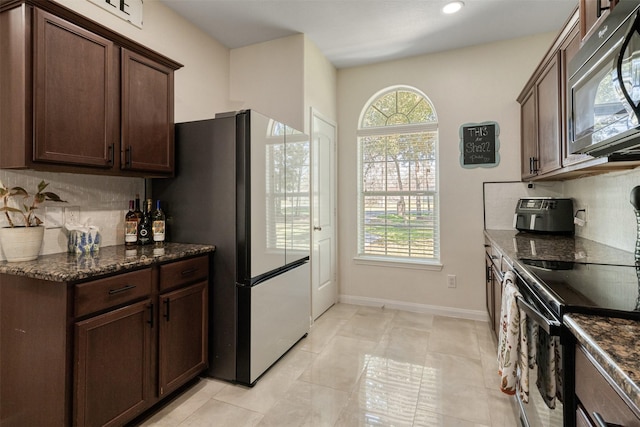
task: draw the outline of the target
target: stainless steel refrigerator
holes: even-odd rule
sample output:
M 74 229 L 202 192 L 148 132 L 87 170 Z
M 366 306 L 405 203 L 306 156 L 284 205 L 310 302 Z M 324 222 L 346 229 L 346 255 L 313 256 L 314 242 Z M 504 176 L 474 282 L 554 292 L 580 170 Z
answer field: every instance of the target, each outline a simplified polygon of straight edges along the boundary
M 310 323 L 310 273 L 309 262 L 310 246 L 309 137 L 282 123 L 250 110 L 220 114 L 213 119 L 176 124 L 176 178 L 154 179 L 151 184 L 153 197 L 162 201 L 167 216 L 168 232 L 170 241 L 213 244 L 217 247 L 213 257 L 209 326 L 209 374 L 213 377 L 249 385 L 253 385 L 259 377 L 308 332 Z

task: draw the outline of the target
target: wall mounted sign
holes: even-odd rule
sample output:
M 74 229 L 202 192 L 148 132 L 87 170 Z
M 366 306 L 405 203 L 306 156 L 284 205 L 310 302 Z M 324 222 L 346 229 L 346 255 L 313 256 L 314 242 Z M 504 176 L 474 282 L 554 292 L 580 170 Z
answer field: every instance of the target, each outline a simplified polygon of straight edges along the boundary
M 500 160 L 499 151 L 499 127 L 498 122 L 490 121 L 479 123 L 468 123 L 461 125 L 459 130 L 460 142 L 460 162 L 462 167 L 467 168 L 484 167 L 488 168 L 497 166 Z
M 87 0 L 93 3 L 137 27 L 142 29 L 143 17 L 143 0 Z

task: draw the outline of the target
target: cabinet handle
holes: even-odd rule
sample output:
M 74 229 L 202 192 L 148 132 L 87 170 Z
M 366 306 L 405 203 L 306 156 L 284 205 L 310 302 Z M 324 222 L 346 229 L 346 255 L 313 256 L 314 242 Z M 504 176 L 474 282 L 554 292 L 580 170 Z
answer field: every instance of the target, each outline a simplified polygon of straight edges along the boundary
M 593 412 L 593 417 L 598 427 L 624 427 L 624 426 L 617 424 L 611 423 L 607 423 L 602 416 L 602 415 L 597 412 Z
M 130 144 L 125 150 L 125 163 L 126 167 L 131 168 L 132 160 L 132 147 Z
M 150 327 L 152 330 L 154 326 L 154 305 L 152 302 L 149 307 L 150 315 L 150 320 L 146 322 L 150 325 Z
M 486 269 L 486 280 L 487 282 L 491 282 L 492 280 L 492 271 L 491 266 L 487 266 Z
M 538 160 L 536 157 L 532 157 L 531 159 L 532 163 L 532 173 L 537 173 L 538 171 Z
M 108 164 L 113 165 L 114 163 L 114 144 L 110 144 L 108 148 Z
M 164 316 L 167 322 L 168 321 L 170 320 L 170 300 L 171 299 L 167 298 L 164 300 L 165 308 L 165 314 L 163 314 L 163 318 Z
M 611 8 L 610 6 L 606 7 L 602 7 L 601 5 L 601 1 L 599 0 L 596 3 L 595 1 L 596 10 L 596 14 L 597 18 L 600 18 L 602 15 L 602 11 L 607 10 L 608 10 Z M 609 0 L 609 4 L 611 4 L 611 0 Z
M 198 269 L 196 268 L 191 268 L 193 269 L 188 269 L 181 272 L 181 275 L 184 276 L 190 275 L 198 271 Z
M 117 289 L 112 289 L 108 291 L 109 295 L 112 295 L 127 291 L 132 289 L 136 288 L 136 285 L 125 285 L 124 287 Z

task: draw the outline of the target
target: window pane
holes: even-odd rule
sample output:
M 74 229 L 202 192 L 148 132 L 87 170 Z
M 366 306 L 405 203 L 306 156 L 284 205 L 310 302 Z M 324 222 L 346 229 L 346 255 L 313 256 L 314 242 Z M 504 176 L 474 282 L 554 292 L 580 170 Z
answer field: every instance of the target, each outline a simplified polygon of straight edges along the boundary
M 436 208 L 433 196 L 396 196 L 392 197 L 380 196 L 365 197 L 364 253 L 375 255 L 389 255 L 393 256 L 430 258 L 435 256 L 435 247 Z
M 366 112 L 364 116 L 362 126 L 365 127 L 374 127 L 385 126 L 386 124 L 387 117 L 383 115 L 380 111 L 376 109 L 371 107 Z
M 392 92 L 383 96 L 373 103 L 373 106 L 379 110 L 383 114 L 388 117 L 396 113 L 397 109 L 396 98 L 396 92 Z
M 403 91 L 398 91 L 398 111 L 408 116 L 411 112 L 422 99 L 419 95 L 413 92 Z
M 437 119 L 435 113 L 431 104 L 422 99 L 410 113 L 408 113 L 409 121 L 412 123 L 416 123 L 435 122 Z

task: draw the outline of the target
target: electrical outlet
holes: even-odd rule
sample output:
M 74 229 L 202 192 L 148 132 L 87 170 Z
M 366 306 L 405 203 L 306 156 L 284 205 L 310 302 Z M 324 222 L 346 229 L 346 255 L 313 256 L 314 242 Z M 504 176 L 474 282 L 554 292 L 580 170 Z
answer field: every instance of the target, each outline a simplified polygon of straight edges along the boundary
M 457 275 L 447 275 L 447 284 L 448 288 L 455 288 L 457 287 L 456 276 Z
M 80 207 L 78 206 L 69 206 L 64 208 L 64 222 L 67 223 L 73 223 L 77 224 L 80 223 Z
M 575 213 L 574 220 L 574 224 L 580 227 L 581 227 L 585 226 L 588 221 L 588 214 L 589 210 L 587 205 L 584 206 L 579 208 L 578 208 Z
M 59 206 L 46 206 L 45 209 L 45 215 L 44 224 L 46 229 L 50 229 L 61 228 L 63 225 L 63 208 Z

